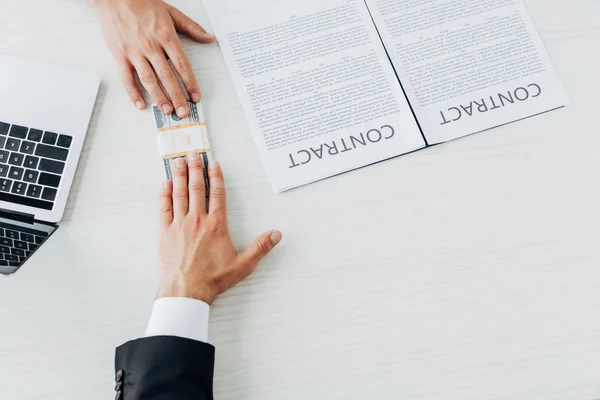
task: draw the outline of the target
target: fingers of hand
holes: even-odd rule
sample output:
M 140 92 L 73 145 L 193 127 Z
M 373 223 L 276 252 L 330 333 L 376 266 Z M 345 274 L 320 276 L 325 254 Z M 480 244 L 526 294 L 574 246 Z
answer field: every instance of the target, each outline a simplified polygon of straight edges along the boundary
M 201 98 L 199 85 L 196 78 L 192 67 L 179 41 L 172 41 L 171 45 L 165 47 L 166 52 L 170 59 L 185 88 L 188 93 L 190 99 L 194 102 L 199 102 Z
M 145 109 L 145 102 L 140 90 L 136 81 L 133 66 L 126 60 L 119 62 L 119 67 L 121 79 L 123 85 L 127 92 L 130 99 L 137 109 Z
M 220 165 L 215 161 L 211 161 L 209 165 L 209 170 L 208 172 L 210 185 L 209 200 L 209 213 L 221 216 L 221 217 L 225 218 L 227 214 L 226 207 L 226 192 L 223 174 Z
M 160 224 L 165 227 L 171 224 L 173 220 L 173 208 L 172 185 L 172 181 L 166 180 L 160 190 L 159 203 Z
M 187 157 L 189 174 L 189 181 L 188 185 L 189 193 L 189 210 L 200 215 L 206 214 L 206 189 L 204 177 L 204 170 L 202 160 L 197 152 L 190 152 Z
M 146 58 L 141 56 L 135 58 L 132 62 L 138 74 L 140 82 L 165 114 L 169 114 L 173 112 L 172 106 L 168 98 L 164 92 L 157 79 L 154 71 Z
M 165 54 L 155 54 L 148 57 L 162 85 L 166 91 L 178 116 L 182 118 L 187 116 L 189 112 L 186 99 L 173 70 L 171 66 L 164 55 Z
M 185 158 L 177 158 L 171 163 L 171 167 L 173 180 L 173 200 L 174 218 L 182 218 L 186 216 L 188 212 L 189 203 L 188 186 L 188 174 L 186 162 Z
M 282 239 L 282 233 L 277 230 L 273 230 L 260 235 L 252 244 L 249 248 L 240 255 L 240 268 L 246 272 L 246 276 L 250 275 L 256 267 L 259 261 L 267 255 Z
M 202 43 L 211 43 L 217 39 L 214 35 L 207 33 L 203 27 L 176 8 L 169 5 L 168 10 L 173 19 L 175 26 L 178 31 L 183 33 L 195 40 Z

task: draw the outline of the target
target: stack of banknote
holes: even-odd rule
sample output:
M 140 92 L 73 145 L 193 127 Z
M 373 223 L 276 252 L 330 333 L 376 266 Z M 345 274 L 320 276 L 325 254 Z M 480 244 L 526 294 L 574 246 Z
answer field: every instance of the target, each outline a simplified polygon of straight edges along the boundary
M 157 105 L 152 105 L 157 132 L 158 147 L 160 156 L 164 166 L 167 178 L 172 180 L 171 166 L 171 162 L 177 158 L 184 157 L 190 152 L 194 151 L 198 152 L 203 163 L 204 169 L 205 180 L 207 191 L 207 198 L 209 185 L 208 176 L 208 165 L 212 158 L 205 121 L 200 103 L 196 103 L 188 102 L 189 110 L 189 115 L 184 118 L 180 118 L 175 113 L 167 115 L 163 114 Z

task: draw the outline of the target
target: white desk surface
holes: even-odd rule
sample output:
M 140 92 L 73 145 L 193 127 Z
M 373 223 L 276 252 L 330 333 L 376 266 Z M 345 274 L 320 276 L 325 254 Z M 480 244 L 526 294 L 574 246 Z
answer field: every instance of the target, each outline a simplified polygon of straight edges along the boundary
M 600 2 L 596 0 L 526 0 L 572 102 L 568 108 L 372 166 L 277 196 L 272 192 L 217 46 L 184 42 L 200 80 L 214 152 L 226 171 L 232 234 L 241 247 L 267 228 L 282 229 L 285 240 L 252 277 L 217 301 L 210 319 L 210 340 L 217 348 L 215 391 L 217 399 L 243 400 L 320 399 L 600 399 L 600 136 L 598 121 L 600 106 Z M 153 301 L 157 275 L 155 252 L 157 193 L 162 178 L 150 112 L 136 112 L 121 87 L 113 61 L 103 42 L 97 20 L 86 0 L 0 0 L 0 52 L 95 71 L 104 81 L 62 227 L 19 273 L 0 281 L 0 397 L 6 399 L 106 399 L 112 397 L 114 347 L 143 333 Z M 180 0 L 173 3 L 210 29 L 201 0 Z

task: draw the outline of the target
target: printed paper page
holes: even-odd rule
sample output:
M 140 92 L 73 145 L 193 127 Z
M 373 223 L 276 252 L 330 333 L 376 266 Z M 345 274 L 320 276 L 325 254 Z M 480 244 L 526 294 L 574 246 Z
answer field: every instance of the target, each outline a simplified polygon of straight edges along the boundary
M 566 105 L 568 100 L 536 29 L 522 1 L 517 0 L 365 0 L 429 144 L 439 143 L 528 117 Z
M 318 1 L 266 0 L 206 0 L 205 4 L 220 46 L 274 189 L 279 192 L 424 147 L 425 143 L 382 45 L 363 0 L 322 0 Z

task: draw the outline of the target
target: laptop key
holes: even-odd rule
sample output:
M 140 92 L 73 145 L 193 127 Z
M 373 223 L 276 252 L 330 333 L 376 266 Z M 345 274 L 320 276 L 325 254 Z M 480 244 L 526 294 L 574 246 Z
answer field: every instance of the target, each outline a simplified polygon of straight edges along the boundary
M 37 244 L 29 243 L 29 250 L 31 251 L 35 251 L 39 246 L 39 244 Z M 36 238 L 37 240 L 37 235 Z
M 8 179 L 0 179 L 0 191 L 7 192 L 9 192 L 12 185 L 12 181 Z
M 1 164 L 0 165 L 0 177 L 6 177 L 8 175 L 9 167 L 7 165 Z
M 0 136 L 0 148 L 3 148 L 6 142 L 6 136 Z
M 8 151 L 4 150 L 0 150 L 0 163 L 8 163 L 9 155 L 10 154 Z
M 57 145 L 61 147 L 69 148 L 71 145 L 72 141 L 72 137 L 67 135 L 60 135 L 57 142 Z
M 26 191 L 27 184 L 23 182 L 15 182 L 11 190 L 11 193 L 19 195 L 25 195 Z
M 51 145 L 55 145 L 58 137 L 58 134 L 51 132 L 46 131 L 42 139 L 42 143 L 48 144 Z
M 15 239 L 19 240 L 19 232 L 7 229 L 6 231 L 6 235 L 8 238 Z
M 3 228 L 0 228 L 0 236 L 4 237 L 5 236 L 5 232 Z
M 0 135 L 7 135 L 10 127 L 10 124 L 2 122 L 0 122 Z
M 1 239 L 0 237 L 0 245 L 12 247 L 13 245 L 13 241 L 10 239 L 2 237 Z
M 20 152 L 22 153 L 29 154 L 33 154 L 33 152 L 35 147 L 35 143 L 33 142 L 27 141 L 23 141 L 20 148 Z
M 35 151 L 35 155 L 38 156 L 58 160 L 62 161 L 66 161 L 68 153 L 68 150 L 63 148 L 42 144 L 38 144 Z
M 13 151 L 18 151 L 21 141 L 18 139 L 12 138 L 8 138 L 6 143 L 5 145 L 5 149 Z
M 17 248 L 25 250 L 29 249 L 28 248 L 28 246 L 26 242 L 24 241 L 15 240 L 14 243 L 14 247 Z M 11 239 L 6 239 L 9 240 Z
M 9 264 L 9 262 L 4 260 L 0 260 L 0 266 L 8 266 Z
M 17 261 L 9 261 L 9 266 L 13 266 L 17 267 L 21 265 L 21 262 Z
M 27 182 L 34 183 L 36 184 L 39 173 L 38 171 L 27 169 L 25 172 L 23 179 L 24 180 Z
M 50 201 L 52 201 L 55 199 L 57 192 L 57 191 L 58 190 L 47 187 L 45 187 L 42 193 L 42 199 Z
M 25 256 L 28 257 L 33 253 L 30 251 L 25 251 Z
M 16 180 L 21 180 L 23 176 L 24 170 L 23 168 L 15 167 L 17 166 L 12 166 L 10 169 L 9 173 L 9 177 Z
M 53 173 L 60 174 L 64 171 L 65 163 L 44 158 L 40 160 L 40 161 L 38 169 L 42 171 L 45 171 Z
M 0 201 L 4 201 L 42 209 L 47 210 L 51 210 L 54 208 L 54 204 L 51 202 L 23 196 L 10 194 L 5 192 L 6 191 L 0 191 Z M 0 186 L 0 190 L 2 190 L 2 185 Z M 2 181 L 0 178 L 0 185 Z
M 31 234 L 21 232 L 20 237 L 21 235 L 21 240 L 24 241 L 32 243 L 34 242 L 34 236 Z
M 13 248 L 12 247 L 11 252 L 14 255 L 21 256 L 25 256 L 25 254 L 24 250 L 19 249 L 15 248 Z
M 30 184 L 27 190 L 26 195 L 30 197 L 39 198 L 41 194 L 42 190 L 42 187 L 38 185 Z
M 26 156 L 24 162 L 24 166 L 28 168 L 35 169 L 37 168 L 39 160 L 39 158 L 34 156 Z M 0 161 L 1 163 L 1 159 Z
M 58 187 L 60 183 L 61 177 L 58 175 L 49 174 L 44 172 L 41 172 L 39 178 L 38 183 L 45 186 Z
M 9 254 L 10 252 L 10 248 L 6 246 L 1 246 L 0 244 L 0 253 L 5 253 Z
M 30 129 L 29 133 L 27 137 L 28 140 L 33 141 L 40 142 L 43 134 L 43 132 L 42 130 L 34 129 Z
M 38 236 L 36 235 L 34 238 L 34 240 L 36 244 L 40 244 L 44 241 L 44 237 Z M 30 250 L 31 248 L 31 243 L 30 245 Z
M 19 166 L 21 166 L 23 162 L 25 156 L 23 154 L 12 152 L 9 159 L 9 164 Z
M 5 259 L 11 261 L 19 261 L 18 256 L 9 254 L 5 254 Z
M 22 139 L 26 138 L 29 129 L 27 127 L 16 125 L 12 125 L 11 129 L 10 130 L 9 136 L 17 137 Z

